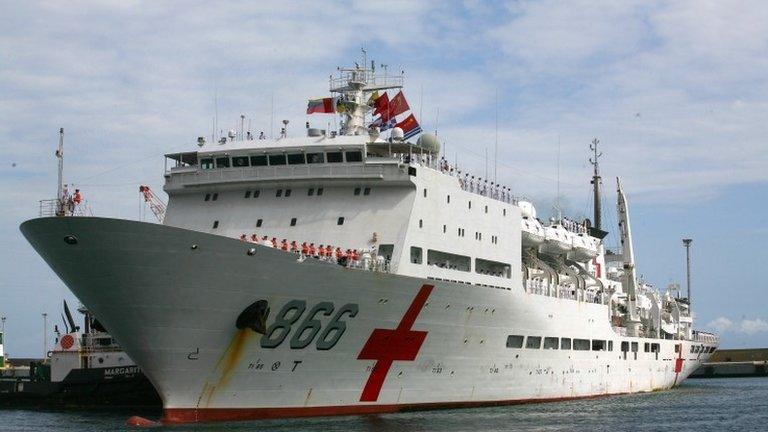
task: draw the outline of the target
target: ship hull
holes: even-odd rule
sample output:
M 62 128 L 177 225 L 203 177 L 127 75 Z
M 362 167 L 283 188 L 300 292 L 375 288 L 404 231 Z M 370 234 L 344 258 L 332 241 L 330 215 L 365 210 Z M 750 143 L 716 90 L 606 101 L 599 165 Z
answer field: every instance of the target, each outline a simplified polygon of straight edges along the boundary
M 607 306 L 527 293 L 522 289 L 507 289 L 409 277 L 346 268 L 310 258 L 300 262 L 294 254 L 223 237 L 168 226 L 105 218 L 44 218 L 27 221 L 20 228 L 31 244 L 83 303 L 98 317 L 145 373 L 163 399 L 166 423 L 369 413 L 558 400 L 667 389 L 681 383 L 709 354 L 690 352 L 694 342 L 621 337 L 610 328 Z M 508 335 L 517 335 L 612 341 L 613 351 L 507 348 Z M 270 308 L 263 329 L 235 326 L 244 309 L 260 300 Z M 620 352 L 621 341 L 638 343 L 639 352 Z M 644 352 L 644 344 L 659 343 L 660 352 Z

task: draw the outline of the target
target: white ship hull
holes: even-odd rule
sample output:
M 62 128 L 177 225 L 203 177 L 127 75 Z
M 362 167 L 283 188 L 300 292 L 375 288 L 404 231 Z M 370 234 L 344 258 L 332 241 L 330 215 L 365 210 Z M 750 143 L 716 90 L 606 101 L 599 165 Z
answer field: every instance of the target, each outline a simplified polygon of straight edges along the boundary
M 65 283 L 102 322 L 153 382 L 164 402 L 164 422 L 181 422 L 384 412 L 411 409 L 545 401 L 667 389 L 679 384 L 709 356 L 708 352 L 692 354 L 691 345 L 713 345 L 701 342 L 621 337 L 610 327 L 608 306 L 528 293 L 522 287 L 503 289 L 348 269 L 311 258 L 299 263 L 294 254 L 195 231 L 138 222 L 97 218 L 43 218 L 25 222 L 20 230 Z M 290 326 L 286 337 L 275 348 L 261 347 L 264 336 L 248 328 L 239 331 L 234 324 L 244 308 L 259 300 L 266 300 L 271 310 L 266 324 L 273 325 L 288 301 L 306 305 L 306 309 Z M 508 335 L 517 335 L 612 341 L 612 351 L 506 348 Z M 322 303 L 326 308 L 315 308 L 320 330 L 295 335 L 312 308 Z M 347 326 L 340 336 L 326 331 L 339 310 L 353 304 L 338 320 Z M 638 342 L 639 352 L 621 352 L 621 342 Z M 660 343 L 660 353 L 643 351 L 646 343 Z M 318 349 L 324 335 L 333 346 Z M 78 244 L 67 244 L 65 236 L 74 236 Z

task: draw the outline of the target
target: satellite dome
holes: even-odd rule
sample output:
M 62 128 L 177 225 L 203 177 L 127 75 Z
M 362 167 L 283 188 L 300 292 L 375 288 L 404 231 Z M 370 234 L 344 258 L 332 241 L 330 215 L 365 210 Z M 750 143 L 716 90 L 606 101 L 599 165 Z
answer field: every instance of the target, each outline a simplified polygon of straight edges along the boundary
M 417 145 L 422 148 L 426 151 L 432 153 L 439 153 L 440 149 L 440 144 L 437 136 L 431 133 L 424 133 L 417 139 Z
M 397 141 L 402 141 L 404 138 L 404 133 L 402 129 L 398 127 L 394 127 L 391 132 L 391 136 L 392 140 Z

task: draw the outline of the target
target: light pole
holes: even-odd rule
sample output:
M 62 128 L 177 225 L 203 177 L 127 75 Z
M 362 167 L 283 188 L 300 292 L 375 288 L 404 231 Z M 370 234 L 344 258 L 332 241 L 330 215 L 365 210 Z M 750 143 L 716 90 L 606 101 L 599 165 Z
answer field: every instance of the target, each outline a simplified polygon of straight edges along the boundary
M 47 357 L 48 346 L 47 343 L 47 313 L 43 313 L 42 315 L 43 319 L 43 348 L 44 346 L 43 355 L 43 360 L 44 362 Z
M 690 258 L 690 246 L 692 242 L 692 239 L 688 238 L 682 240 L 684 245 L 686 249 L 686 270 L 687 292 L 687 296 L 689 307 L 690 311 L 691 299 L 691 281 Z
M 4 316 L 0 317 L 1 324 L 0 329 L 0 333 L 3 333 L 4 335 L 4 329 L 6 318 L 7 317 Z

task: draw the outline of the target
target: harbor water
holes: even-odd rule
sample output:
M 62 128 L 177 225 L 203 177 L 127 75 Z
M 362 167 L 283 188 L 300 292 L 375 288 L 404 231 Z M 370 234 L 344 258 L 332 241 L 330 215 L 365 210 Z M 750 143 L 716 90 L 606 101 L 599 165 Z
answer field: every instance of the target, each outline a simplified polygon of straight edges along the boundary
M 381 415 L 275 420 L 236 423 L 191 425 L 154 428 L 150 430 L 195 431 L 274 431 L 297 432 L 304 431 L 341 432 L 368 431 L 436 432 L 453 431 L 609 431 L 613 432 L 624 431 L 763 431 L 768 430 L 768 378 L 742 378 L 738 379 L 710 379 L 688 380 L 680 387 L 672 390 L 645 394 L 625 395 L 563 402 L 469 409 L 414 412 Z M 0 411 L 0 431 L 86 431 L 129 430 L 124 421 L 131 415 L 138 414 L 155 419 L 160 413 L 128 411 L 81 412 L 5 409 Z

